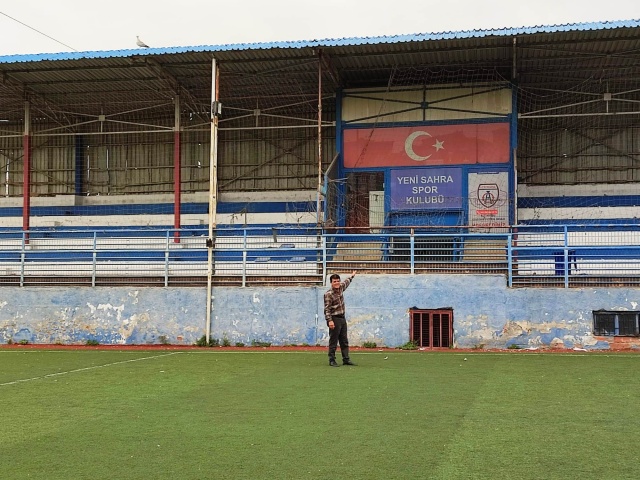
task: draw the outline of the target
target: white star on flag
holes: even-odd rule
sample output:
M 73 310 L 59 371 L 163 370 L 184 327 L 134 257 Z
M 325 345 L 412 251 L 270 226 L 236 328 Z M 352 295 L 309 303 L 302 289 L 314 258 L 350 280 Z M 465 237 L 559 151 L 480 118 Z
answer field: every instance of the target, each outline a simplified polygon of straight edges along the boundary
M 444 141 L 440 141 L 436 139 L 436 143 L 432 146 L 435 147 L 436 151 L 439 151 L 440 149 L 444 149 L 444 145 L 443 147 Z

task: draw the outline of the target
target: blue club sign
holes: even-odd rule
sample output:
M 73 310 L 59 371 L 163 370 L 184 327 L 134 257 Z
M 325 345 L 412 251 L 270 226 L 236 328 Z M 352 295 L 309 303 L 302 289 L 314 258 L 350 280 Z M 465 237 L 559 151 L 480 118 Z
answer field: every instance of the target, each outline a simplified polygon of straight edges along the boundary
M 462 168 L 417 168 L 413 169 L 390 169 L 389 189 L 391 198 L 390 207 L 391 211 L 414 210 L 456 210 L 462 208 Z

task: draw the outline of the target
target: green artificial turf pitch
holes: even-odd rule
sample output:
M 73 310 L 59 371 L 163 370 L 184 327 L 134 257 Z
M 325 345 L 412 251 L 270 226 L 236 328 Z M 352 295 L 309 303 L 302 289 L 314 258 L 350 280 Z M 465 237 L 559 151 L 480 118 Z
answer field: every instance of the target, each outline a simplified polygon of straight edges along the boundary
M 9 479 L 421 479 L 637 479 L 639 475 L 637 441 L 640 435 L 636 406 L 640 397 L 639 354 L 583 354 L 376 352 L 351 355 L 358 367 L 329 368 L 325 352 L 222 352 L 207 350 L 171 351 L 45 351 L 0 350 L 0 478 Z

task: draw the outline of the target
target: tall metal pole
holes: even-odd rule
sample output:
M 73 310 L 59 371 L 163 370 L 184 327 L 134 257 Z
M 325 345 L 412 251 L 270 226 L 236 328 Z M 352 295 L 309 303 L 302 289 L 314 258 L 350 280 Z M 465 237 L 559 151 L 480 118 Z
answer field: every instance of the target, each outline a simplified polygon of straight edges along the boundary
M 180 238 L 181 218 L 181 132 L 181 110 L 180 95 L 176 94 L 174 101 L 174 186 L 174 242 L 179 244 Z
M 319 50 L 318 55 L 318 125 L 317 129 L 318 141 L 318 173 L 317 196 L 316 210 L 317 216 L 317 225 L 319 226 L 321 222 L 321 204 L 322 182 L 322 50 Z
M 214 249 L 214 230 L 216 226 L 217 200 L 217 151 L 218 129 L 218 117 L 221 112 L 220 105 L 218 101 L 218 79 L 219 81 L 216 59 L 212 57 L 212 77 L 211 100 L 211 118 L 210 149 L 210 174 L 209 183 L 210 187 L 209 198 L 209 214 L 208 223 L 209 225 L 207 243 L 208 254 L 207 269 L 207 286 L 206 331 L 205 336 L 207 344 L 209 343 L 211 331 L 212 303 L 212 279 L 214 264 L 213 247 Z
M 316 214 L 316 224 L 317 248 L 321 250 L 323 265 L 323 286 L 326 278 L 324 269 L 326 258 L 326 253 L 324 242 L 325 240 L 320 229 L 322 220 L 321 215 L 322 178 L 322 50 L 320 49 L 318 53 L 318 126 L 317 130 L 318 142 L 318 168 Z
M 23 147 L 23 231 L 28 232 L 30 225 L 30 184 L 31 162 L 31 150 L 30 105 L 29 101 L 25 101 L 24 108 L 24 124 Z M 26 233 L 26 237 L 28 240 L 28 233 Z

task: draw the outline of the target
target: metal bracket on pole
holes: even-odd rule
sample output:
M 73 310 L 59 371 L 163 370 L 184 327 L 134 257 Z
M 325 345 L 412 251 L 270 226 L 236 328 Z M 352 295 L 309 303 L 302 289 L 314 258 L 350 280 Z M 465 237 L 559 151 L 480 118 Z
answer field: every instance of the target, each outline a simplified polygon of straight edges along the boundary
M 222 115 L 222 103 L 216 100 L 214 100 L 211 105 L 211 118 L 218 117 Z

